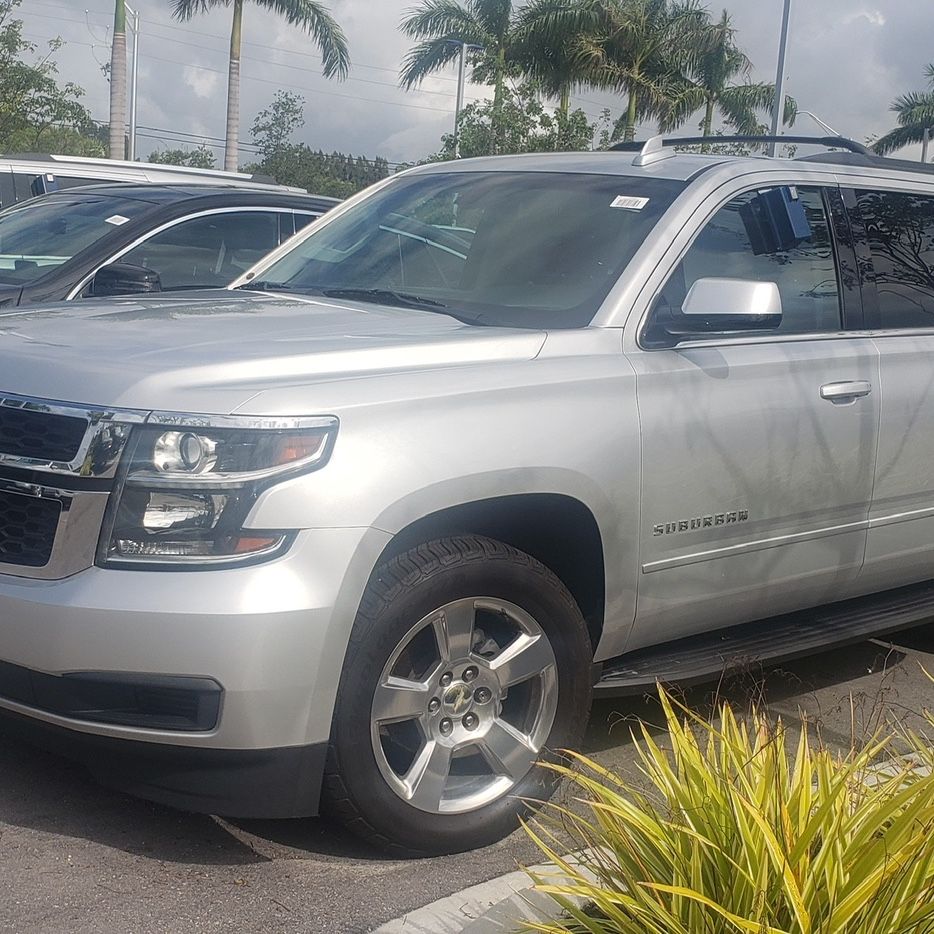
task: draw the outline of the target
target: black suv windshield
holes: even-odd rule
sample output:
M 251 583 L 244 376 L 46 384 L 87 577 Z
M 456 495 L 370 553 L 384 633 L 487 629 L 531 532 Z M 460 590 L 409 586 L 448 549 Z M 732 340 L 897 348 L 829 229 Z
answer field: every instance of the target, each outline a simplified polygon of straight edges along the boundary
M 152 206 L 147 202 L 86 194 L 45 197 L 14 206 L 0 213 L 0 283 L 21 285 L 38 279 Z
M 634 176 L 539 172 L 451 172 L 402 178 L 319 229 L 244 288 L 286 290 L 418 308 L 484 324 L 527 327 L 575 327 L 589 324 L 603 299 L 658 219 L 685 186 L 683 182 Z

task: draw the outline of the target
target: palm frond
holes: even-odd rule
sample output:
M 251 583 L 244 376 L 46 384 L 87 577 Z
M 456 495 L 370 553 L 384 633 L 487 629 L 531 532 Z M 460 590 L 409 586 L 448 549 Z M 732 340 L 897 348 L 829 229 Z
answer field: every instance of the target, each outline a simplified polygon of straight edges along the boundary
M 423 0 L 419 7 L 407 11 L 400 24 L 401 31 L 409 37 L 417 39 L 432 39 L 444 36 L 453 36 L 459 40 L 484 44 L 489 37 L 484 34 L 477 19 L 473 13 L 455 0 Z
M 874 152 L 880 155 L 886 155 L 913 143 L 923 142 L 924 130 L 931 124 L 917 124 L 897 127 L 877 140 L 871 147 Z
M 335 76 L 345 78 L 349 69 L 350 60 L 346 37 L 342 29 L 326 6 L 316 0 L 253 0 L 257 5 L 283 16 L 290 25 L 297 26 L 309 33 L 322 55 L 323 74 L 327 77 Z M 218 2 L 218 0 L 208 0 L 208 2 Z
M 419 84 L 430 75 L 454 61 L 461 54 L 458 42 L 446 37 L 420 42 L 410 50 L 403 59 L 403 66 L 400 73 L 400 85 L 406 89 L 411 89 Z
M 703 88 L 693 84 L 687 84 L 680 88 L 675 89 L 660 111 L 658 127 L 661 133 L 668 133 L 682 126 L 692 114 L 704 107 L 706 98 Z
M 187 21 L 199 14 L 207 13 L 212 9 L 219 6 L 229 6 L 230 0 L 172 0 L 172 17 L 180 21 Z

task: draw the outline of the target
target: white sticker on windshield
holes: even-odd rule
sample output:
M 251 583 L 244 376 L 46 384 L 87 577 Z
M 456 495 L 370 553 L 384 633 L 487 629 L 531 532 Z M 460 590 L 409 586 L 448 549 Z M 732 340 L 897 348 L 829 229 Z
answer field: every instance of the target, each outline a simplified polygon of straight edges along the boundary
M 129 218 L 118 214 L 115 214 L 105 219 L 105 223 L 111 224 L 112 225 L 119 226 L 127 222 L 128 222 Z
M 647 205 L 649 201 L 649 197 L 642 197 L 619 195 L 611 203 L 611 207 L 639 211 Z

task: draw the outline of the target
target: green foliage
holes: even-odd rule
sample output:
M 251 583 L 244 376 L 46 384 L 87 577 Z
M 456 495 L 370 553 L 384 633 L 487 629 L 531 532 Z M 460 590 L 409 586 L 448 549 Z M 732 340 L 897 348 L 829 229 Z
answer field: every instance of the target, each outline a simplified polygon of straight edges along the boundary
M 22 24 L 14 15 L 23 0 L 0 0 L 0 151 L 58 152 L 87 155 L 100 155 L 104 152 L 94 136 L 94 126 L 89 113 L 81 102 L 84 91 L 72 82 L 58 83 L 54 54 L 64 45 L 60 39 L 52 39 L 43 50 L 23 37 Z
M 389 175 L 389 165 L 385 159 L 377 158 L 373 160 L 337 152 L 328 154 L 320 150 L 315 151 L 303 143 L 291 145 L 265 158 L 262 162 L 244 167 L 244 171 L 270 175 L 282 184 L 297 186 L 315 194 L 345 198 Z
M 912 143 L 922 142 L 925 129 L 934 128 L 934 63 L 927 65 L 925 74 L 929 82 L 929 89 L 921 92 L 909 92 L 900 96 L 892 103 L 890 110 L 897 114 L 897 127 L 884 135 L 873 144 L 872 149 L 881 155 L 885 155 Z
M 459 155 L 465 157 L 532 152 L 591 150 L 597 126 L 589 122 L 586 114 L 578 109 L 566 115 L 560 111 L 549 111 L 539 102 L 534 86 L 522 85 L 515 91 L 505 90 L 497 133 L 494 101 L 474 102 L 462 111 L 459 123 Z M 435 161 L 454 158 L 454 134 L 446 134 L 442 139 L 442 150 L 435 156 Z
M 194 149 L 189 148 L 169 149 L 151 152 L 148 158 L 149 163 L 163 164 L 196 168 L 212 169 L 216 167 L 216 158 L 214 152 L 204 145 Z
M 252 126 L 252 140 L 263 157 L 261 161 L 244 167 L 245 171 L 271 176 L 280 183 L 299 187 L 320 195 L 345 198 L 389 175 L 389 164 L 385 159 L 377 158 L 373 160 L 335 152 L 328 154 L 320 150 L 312 150 L 306 143 L 293 143 L 292 134 L 304 124 L 304 100 L 300 95 L 280 90 L 269 106 L 257 114 Z
M 750 82 L 748 76 L 753 64 L 736 43 L 736 32 L 729 14 L 725 9 L 717 22 L 697 22 L 692 39 L 695 49 L 682 83 L 676 86 L 666 102 L 662 105 L 660 115 L 660 131 L 666 132 L 681 125 L 695 112 L 703 109 L 703 116 L 699 125 L 702 135 L 710 135 L 714 118 L 718 111 L 727 127 L 736 134 L 760 134 L 768 131 L 760 122 L 761 111 L 772 113 L 775 103 L 775 84 Z M 786 95 L 783 116 L 784 124 L 793 125 L 797 112 L 796 102 Z
M 555 874 L 535 879 L 538 889 L 549 894 L 565 909 L 566 917 L 552 924 L 529 924 L 528 931 L 616 934 L 929 934 L 934 928 L 934 774 L 907 763 L 903 768 L 873 773 L 872 764 L 889 746 L 877 740 L 843 758 L 810 744 L 806 723 L 793 753 L 782 724 L 772 725 L 755 712 L 750 725 L 738 722 L 728 704 L 721 707 L 719 728 L 680 707 L 660 692 L 672 752 L 663 751 L 643 724 L 634 745 L 650 791 L 642 793 L 590 760 L 577 755 L 579 770 L 557 766 L 583 800 L 584 813 L 554 807 L 542 827 L 528 829 L 545 854 L 558 865 Z M 559 858 L 556 851 L 559 830 L 569 829 L 583 854 L 578 863 Z
M 280 152 L 290 146 L 292 136 L 296 130 L 304 126 L 304 98 L 297 93 L 279 90 L 270 105 L 258 113 L 253 122 L 252 131 L 253 141 L 264 157 Z

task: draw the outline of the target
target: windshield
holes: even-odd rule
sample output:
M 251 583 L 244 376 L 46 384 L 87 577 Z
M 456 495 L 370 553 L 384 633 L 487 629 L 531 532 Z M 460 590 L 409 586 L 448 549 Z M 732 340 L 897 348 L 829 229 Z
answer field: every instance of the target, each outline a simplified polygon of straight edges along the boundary
M 660 216 L 684 187 L 683 182 L 634 176 L 529 172 L 454 172 L 418 175 L 398 180 L 316 231 L 244 288 L 295 291 L 420 308 L 482 324 L 527 327 L 577 327 L 589 324 L 604 298 Z
M 38 279 L 153 205 L 148 203 L 120 198 L 87 195 L 41 198 L 12 207 L 0 214 L 0 284 L 25 284 Z

